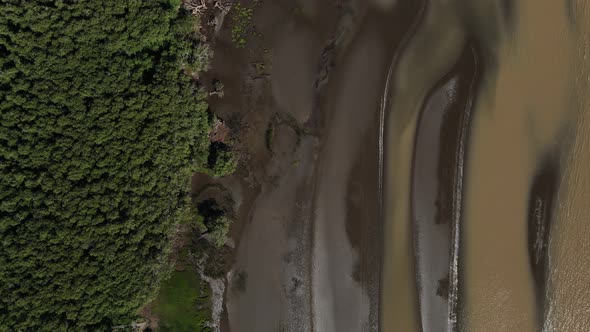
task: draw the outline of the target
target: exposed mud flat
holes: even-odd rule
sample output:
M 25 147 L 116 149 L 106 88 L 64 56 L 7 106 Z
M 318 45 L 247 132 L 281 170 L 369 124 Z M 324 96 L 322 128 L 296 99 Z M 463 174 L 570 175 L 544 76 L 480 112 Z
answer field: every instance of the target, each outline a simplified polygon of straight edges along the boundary
M 245 188 L 239 219 L 242 225 L 236 250 L 236 263 L 228 275 L 227 308 L 227 331 L 374 331 L 378 330 L 380 265 L 382 236 L 379 181 L 379 116 L 381 88 L 385 83 L 390 58 L 396 50 L 409 23 L 405 16 L 418 12 L 415 5 L 374 4 L 363 1 L 264 1 L 255 11 L 254 24 L 265 40 L 248 42 L 249 55 L 229 50 L 222 42 L 216 51 L 221 53 L 219 67 L 229 61 L 236 72 L 246 73 L 243 58 L 252 59 L 260 54 L 269 77 L 261 83 L 254 83 L 246 78 L 231 76 L 231 71 L 219 70 L 231 81 L 226 87 L 227 99 L 214 106 L 231 116 L 231 107 L 256 108 L 256 113 L 245 112 L 244 117 L 249 126 L 245 141 L 248 145 L 247 176 L 254 189 Z M 262 143 L 268 132 L 272 133 L 271 154 Z M 239 279 L 243 287 L 231 287 Z
M 263 36 L 250 39 L 245 50 L 237 50 L 223 37 L 229 27 L 220 30 L 213 72 L 225 83 L 226 97 L 211 105 L 230 123 L 244 125 L 238 138 L 245 151 L 240 179 L 225 184 L 241 204 L 232 236 L 237 239 L 235 263 L 227 278 L 225 331 L 582 331 L 590 329 L 590 222 L 590 176 L 583 170 L 590 161 L 590 124 L 588 107 L 590 32 L 588 8 L 583 1 L 526 0 L 522 1 L 408 0 L 293 1 L 267 0 L 256 5 L 253 27 Z
M 428 281 L 419 277 L 421 265 L 423 269 L 434 260 L 428 252 L 436 230 L 424 228 L 429 216 L 420 216 L 424 223 L 421 227 L 413 222 L 412 205 L 433 204 L 434 193 L 424 194 L 424 200 L 412 196 L 413 156 L 426 157 L 414 151 L 418 118 L 427 97 L 433 86 L 449 72 L 463 50 L 464 39 L 463 32 L 455 24 L 457 17 L 452 5 L 434 2 L 425 4 L 416 19 L 414 28 L 408 32 L 407 42 L 392 61 L 390 74 L 391 86 L 385 86 L 383 111 L 386 115 L 385 128 L 384 208 L 385 248 L 383 260 L 381 330 L 386 331 L 418 331 L 431 325 L 428 321 L 442 315 L 446 316 L 436 296 L 432 280 Z M 444 247 L 450 247 L 450 242 L 443 239 L 438 244 L 443 249 L 442 265 L 449 266 L 444 261 L 449 252 L 444 252 Z M 439 113 L 444 111 L 443 101 L 433 100 L 433 105 Z M 440 127 L 435 121 L 429 121 L 431 128 Z M 423 183 L 415 189 L 424 189 L 427 185 Z M 413 239 L 423 239 L 419 246 Z M 438 305 L 438 314 L 431 311 Z M 417 264 L 416 258 L 420 258 L 423 264 Z M 440 280 L 444 284 L 444 271 Z M 420 165 L 427 161 L 418 160 Z M 419 298 L 430 300 L 420 302 Z M 444 328 L 439 321 L 438 328 Z M 434 215 L 429 222 L 434 223 Z M 434 170 L 430 169 L 432 179 Z M 433 157 L 439 155 L 433 151 Z M 437 245 L 433 243 L 434 251 Z M 446 325 L 446 319 L 441 323 Z M 425 278 L 434 278 L 429 275 Z
M 411 206 L 411 215 L 417 275 L 417 288 L 419 293 L 421 324 L 426 331 L 437 331 L 445 328 L 452 329 L 456 328 L 457 310 L 459 304 L 458 277 L 459 228 L 461 219 L 461 195 L 465 148 L 470 120 L 472 100 L 479 72 L 477 54 L 472 45 L 466 44 L 462 55 L 449 73 L 443 77 L 428 96 L 418 119 L 412 169 Z
M 251 43 L 249 56 L 229 50 L 228 45 L 218 43 L 215 69 L 227 62 L 232 71 L 221 68 L 218 74 L 230 82 L 226 87 L 228 97 L 213 106 L 231 120 L 231 107 L 249 108 L 244 114 L 249 127 L 244 139 L 249 151 L 245 179 L 251 188 L 242 183 L 244 200 L 239 213 L 237 253 L 235 265 L 228 276 L 227 309 L 227 329 L 234 331 L 376 331 L 379 327 L 382 242 L 382 185 L 380 153 L 383 147 L 382 92 L 388 78 L 391 58 L 395 56 L 423 7 L 419 4 L 382 1 L 371 3 L 360 1 L 293 2 L 268 1 L 257 8 L 255 27 L 265 37 L 265 41 Z M 262 48 L 268 51 L 261 61 L 268 70 L 268 81 L 252 83 L 242 63 Z M 272 127 L 272 153 L 268 154 L 262 143 L 273 118 L 288 119 L 285 125 Z M 244 287 L 231 287 L 234 280 L 245 280 Z M 242 72 L 242 77 L 231 77 L 231 71 Z

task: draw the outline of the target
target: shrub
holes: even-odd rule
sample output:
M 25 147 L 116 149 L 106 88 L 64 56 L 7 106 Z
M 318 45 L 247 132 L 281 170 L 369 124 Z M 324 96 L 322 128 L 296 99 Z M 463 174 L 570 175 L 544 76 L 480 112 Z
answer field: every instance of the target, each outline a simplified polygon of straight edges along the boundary
M 214 176 L 219 177 L 225 176 L 234 173 L 237 167 L 237 159 L 234 153 L 228 145 L 220 142 L 213 142 L 210 146 L 208 162 L 208 166 Z

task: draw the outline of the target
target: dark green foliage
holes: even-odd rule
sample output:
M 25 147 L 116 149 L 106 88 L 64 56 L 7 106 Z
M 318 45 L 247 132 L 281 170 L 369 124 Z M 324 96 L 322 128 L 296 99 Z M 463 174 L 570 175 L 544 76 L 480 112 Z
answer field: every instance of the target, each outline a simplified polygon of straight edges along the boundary
M 219 206 L 215 200 L 209 199 L 198 204 L 197 208 L 198 210 L 198 219 L 201 220 L 205 228 L 205 232 L 214 246 L 220 248 L 225 244 L 228 231 L 232 221 L 231 219 L 227 217 L 226 212 Z
M 234 153 L 229 146 L 223 143 L 219 142 L 215 142 L 210 145 L 208 161 L 208 167 L 211 171 L 214 176 L 220 177 L 232 174 L 236 170 L 237 166 L 237 161 Z
M 208 285 L 199 279 L 198 272 L 188 263 L 185 270 L 172 272 L 171 278 L 164 281 L 157 298 L 154 303 L 153 310 L 159 317 L 159 332 L 200 332 L 211 331 L 206 325 L 211 315 L 208 306 Z
M 203 218 L 204 227 L 208 227 L 218 219 L 222 217 L 225 213 L 222 207 L 218 204 L 216 200 L 212 199 L 207 199 L 202 201 L 197 204 L 197 210 L 199 215 Z
M 175 50 L 180 59 L 180 64 L 187 74 L 193 75 L 197 72 L 206 71 L 209 67 L 210 60 L 213 55 L 213 53 L 208 44 L 203 43 L 199 38 L 197 21 L 191 16 L 182 16 L 177 21 L 175 27 L 177 36 L 183 36 L 184 42 L 176 45 L 179 49 Z
M 217 219 L 216 219 L 214 223 L 210 226 L 210 235 L 211 241 L 217 248 L 221 247 L 225 245 L 227 239 L 227 235 L 231 222 L 231 220 L 225 216 L 223 216 Z
M 214 278 L 218 278 L 223 277 L 227 269 L 229 253 L 231 248 L 224 246 L 227 238 L 227 234 L 232 221 L 228 216 L 228 213 L 213 199 L 207 199 L 197 204 L 198 214 L 202 221 L 205 229 L 204 233 L 197 237 L 194 246 L 194 252 L 198 255 L 205 255 L 204 271 L 205 275 Z M 206 235 L 205 239 L 202 235 Z
M 170 233 L 175 222 L 187 216 L 186 192 L 190 173 L 206 165 L 208 151 L 206 107 L 186 73 L 205 68 L 206 52 L 194 32 L 195 22 L 187 15 L 178 15 L 175 0 L 102 0 L 84 1 L 62 0 L 0 0 L 0 331 L 108 331 L 111 325 L 129 323 L 142 305 L 152 298 L 164 274 Z

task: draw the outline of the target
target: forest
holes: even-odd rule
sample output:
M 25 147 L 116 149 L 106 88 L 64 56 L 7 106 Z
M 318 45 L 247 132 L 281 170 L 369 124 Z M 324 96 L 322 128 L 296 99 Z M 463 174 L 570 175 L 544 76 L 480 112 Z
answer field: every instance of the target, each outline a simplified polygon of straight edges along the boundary
M 181 9 L 178 1 L 116 0 L 85 1 L 63 0 L 1 0 L 0 5 L 0 331 L 109 331 L 114 325 L 130 323 L 143 305 L 154 298 L 159 284 L 169 273 L 170 240 L 174 225 L 190 216 L 187 194 L 190 175 L 196 171 L 225 172 L 226 167 L 211 162 L 217 160 L 233 163 L 226 155 L 210 157 L 211 145 L 207 135 L 211 125 L 204 93 L 194 79 L 196 73 L 206 68 L 211 53 L 199 37 L 196 19 Z

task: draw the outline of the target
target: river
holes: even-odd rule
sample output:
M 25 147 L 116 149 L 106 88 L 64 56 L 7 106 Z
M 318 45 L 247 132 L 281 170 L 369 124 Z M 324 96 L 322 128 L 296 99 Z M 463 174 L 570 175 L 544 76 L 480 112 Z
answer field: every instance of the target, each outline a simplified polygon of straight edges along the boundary
M 381 326 L 383 331 L 581 331 L 590 329 L 589 259 L 590 233 L 588 199 L 590 195 L 590 176 L 583 170 L 590 157 L 587 96 L 589 78 L 587 66 L 588 38 L 588 8 L 583 1 L 536 0 L 532 1 L 428 1 L 421 23 L 396 59 L 392 59 L 391 87 L 385 88 L 385 112 L 384 195 L 385 248 L 383 261 Z M 458 104 L 463 112 L 449 111 L 449 102 Z M 460 68 L 471 68 L 462 74 Z

